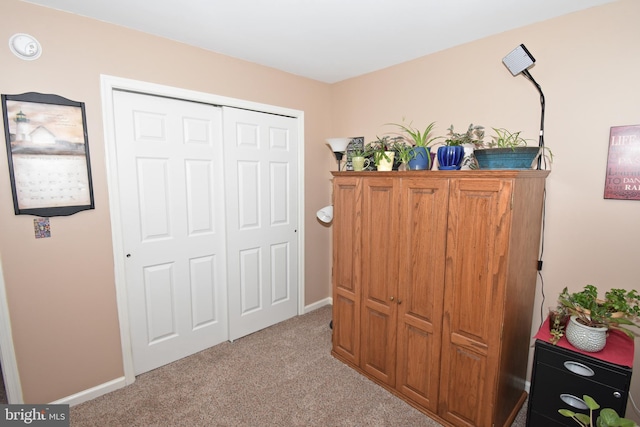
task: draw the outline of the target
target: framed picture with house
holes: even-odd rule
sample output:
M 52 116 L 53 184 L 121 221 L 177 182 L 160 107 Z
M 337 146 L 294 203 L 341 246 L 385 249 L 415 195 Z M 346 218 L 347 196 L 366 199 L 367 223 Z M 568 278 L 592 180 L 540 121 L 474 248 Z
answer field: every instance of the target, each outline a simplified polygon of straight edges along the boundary
M 56 95 L 31 92 L 17 95 L 1 95 L 8 162 L 15 215 L 25 214 L 46 217 L 71 215 L 84 210 L 94 209 L 94 202 L 84 104 Z
M 640 125 L 629 125 L 627 126 L 615 126 L 610 128 L 608 156 L 606 170 L 604 198 L 609 199 L 640 200 Z

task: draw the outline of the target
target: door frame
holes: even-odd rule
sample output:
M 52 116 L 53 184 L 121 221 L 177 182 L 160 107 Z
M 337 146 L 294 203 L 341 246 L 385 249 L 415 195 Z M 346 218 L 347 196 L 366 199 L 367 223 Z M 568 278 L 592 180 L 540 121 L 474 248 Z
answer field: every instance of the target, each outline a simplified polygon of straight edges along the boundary
M 24 403 L 21 384 L 14 347 L 8 301 L 7 299 L 2 262 L 0 258 L 0 362 L 4 381 L 4 385 L 7 398 L 9 404 L 20 404 Z
M 124 371 L 125 385 L 129 385 L 135 381 L 132 352 L 126 288 L 125 257 L 122 232 L 122 219 L 120 213 L 120 195 L 118 189 L 118 183 L 113 97 L 113 91 L 120 90 L 134 92 L 146 95 L 165 97 L 220 106 L 226 106 L 297 118 L 298 129 L 298 206 L 297 219 L 299 224 L 298 231 L 298 314 L 304 313 L 304 236 L 305 232 L 304 211 L 304 111 L 297 110 L 174 87 L 101 74 L 100 78 L 104 132 L 104 140 L 111 225 L 116 292 Z

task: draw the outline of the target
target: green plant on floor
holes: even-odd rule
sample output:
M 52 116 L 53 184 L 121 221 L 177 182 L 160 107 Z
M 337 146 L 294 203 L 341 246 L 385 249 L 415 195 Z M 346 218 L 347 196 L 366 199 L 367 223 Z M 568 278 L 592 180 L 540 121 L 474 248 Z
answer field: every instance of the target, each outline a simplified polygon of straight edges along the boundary
M 635 427 L 638 425 L 632 420 L 620 417 L 615 410 L 609 408 L 605 408 L 601 410 L 595 424 L 593 422 L 594 411 L 600 409 L 600 405 L 592 398 L 585 394 L 582 399 L 589 409 L 589 415 L 581 413 L 576 413 L 566 409 L 559 409 L 558 412 L 562 415 L 573 419 L 579 425 L 583 427 L 587 427 L 591 426 L 596 427 Z

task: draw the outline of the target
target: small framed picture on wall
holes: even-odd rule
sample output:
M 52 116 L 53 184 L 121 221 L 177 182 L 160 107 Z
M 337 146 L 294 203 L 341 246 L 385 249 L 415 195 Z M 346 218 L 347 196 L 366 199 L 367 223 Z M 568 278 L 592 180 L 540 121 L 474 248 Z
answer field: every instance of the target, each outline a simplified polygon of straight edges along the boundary
M 640 125 L 630 125 L 628 126 L 619 126 L 611 127 L 610 131 L 608 155 L 605 182 L 604 199 L 640 200 Z

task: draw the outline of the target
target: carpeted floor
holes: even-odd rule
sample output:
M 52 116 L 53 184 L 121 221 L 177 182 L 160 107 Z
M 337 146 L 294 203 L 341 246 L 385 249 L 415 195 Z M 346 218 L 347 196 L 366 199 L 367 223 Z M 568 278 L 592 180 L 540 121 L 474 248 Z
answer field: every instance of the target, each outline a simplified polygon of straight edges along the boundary
M 326 306 L 305 315 L 294 318 L 231 343 L 224 343 L 139 376 L 132 385 L 71 408 L 70 418 L 71 426 L 117 427 L 152 426 L 265 426 L 371 426 L 436 427 L 440 425 L 401 400 L 335 359 L 330 355 L 331 331 L 328 326 L 331 316 L 331 308 Z M 512 426 L 521 427 L 525 425 L 525 406 Z

